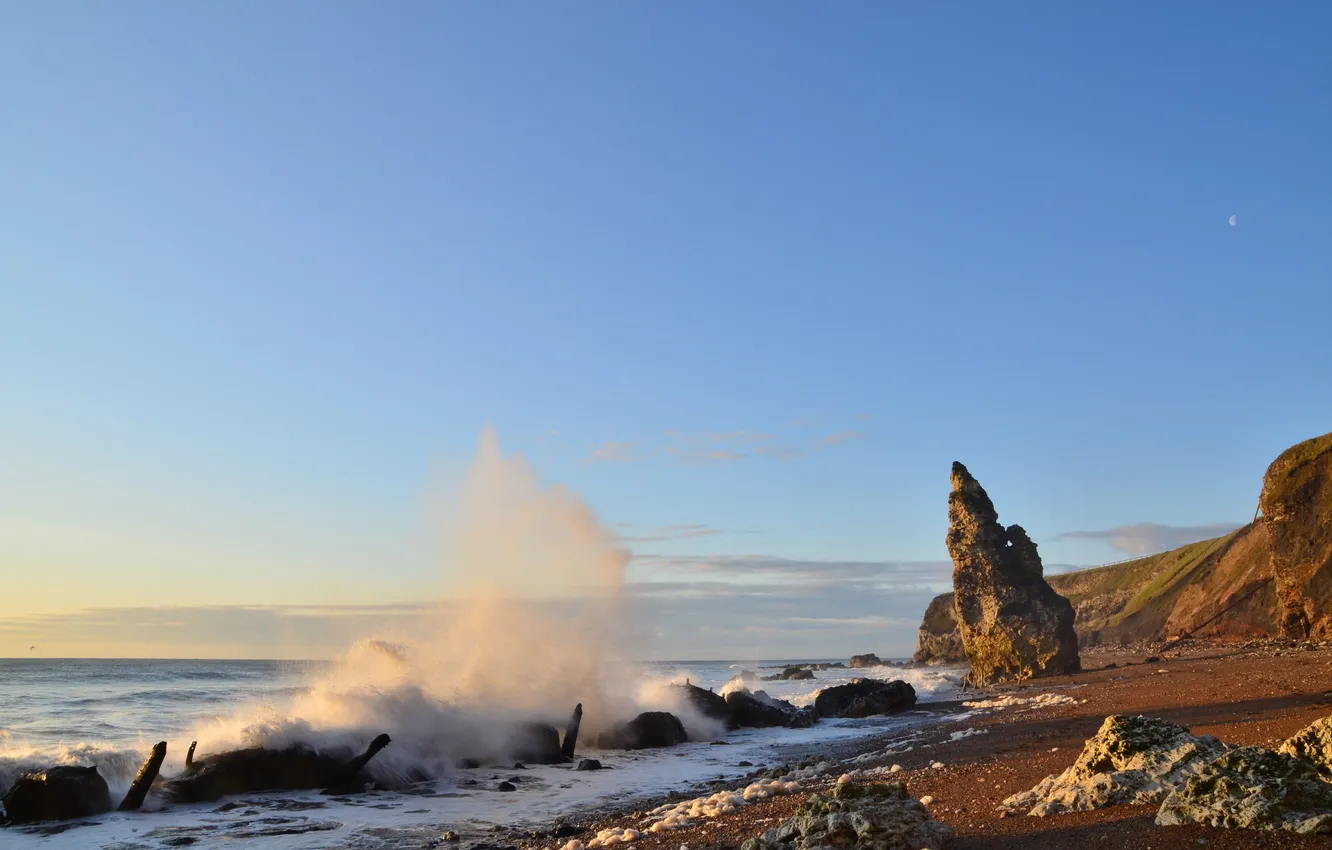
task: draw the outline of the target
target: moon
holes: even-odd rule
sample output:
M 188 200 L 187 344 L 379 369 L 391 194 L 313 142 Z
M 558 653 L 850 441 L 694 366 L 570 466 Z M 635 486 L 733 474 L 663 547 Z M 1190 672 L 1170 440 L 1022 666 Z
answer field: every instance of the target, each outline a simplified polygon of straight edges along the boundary
M 1237 225 L 1237 215 L 1233 214 L 1228 219 L 1229 225 L 1233 227 Z

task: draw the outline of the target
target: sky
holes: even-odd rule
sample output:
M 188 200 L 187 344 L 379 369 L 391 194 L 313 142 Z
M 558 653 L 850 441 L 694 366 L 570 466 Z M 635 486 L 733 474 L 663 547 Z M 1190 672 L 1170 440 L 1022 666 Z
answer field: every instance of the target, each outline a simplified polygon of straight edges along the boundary
M 1323 3 L 669 3 L 6 3 L 0 20 L 0 655 L 327 657 L 348 640 L 454 604 L 439 594 L 439 506 L 458 486 L 487 427 L 544 482 L 578 494 L 631 553 L 626 592 L 645 613 L 657 658 L 803 658 L 910 653 L 926 601 L 950 583 L 944 539 L 950 462 L 962 460 L 993 496 L 1003 521 L 1026 527 L 1051 570 L 1102 563 L 1213 536 L 1252 519 L 1264 468 L 1284 447 L 1332 429 L 1332 57 L 1325 48 L 1332 8 Z

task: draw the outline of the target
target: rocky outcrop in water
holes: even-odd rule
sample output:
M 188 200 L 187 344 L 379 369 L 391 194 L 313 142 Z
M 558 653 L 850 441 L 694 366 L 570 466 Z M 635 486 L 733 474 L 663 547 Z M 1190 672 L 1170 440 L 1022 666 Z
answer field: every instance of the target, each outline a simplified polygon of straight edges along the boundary
M 604 749 L 620 749 L 629 750 L 668 747 L 683 743 L 689 739 L 680 720 L 672 713 L 655 711 L 656 712 L 643 712 L 630 721 L 618 724 L 597 738 L 597 747 Z
M 112 804 L 107 783 L 95 767 L 57 766 L 43 770 L 28 772 L 21 775 L 3 796 L 2 801 L 9 823 L 20 824 L 85 817 L 110 812 Z
M 1156 817 L 1157 825 L 1207 824 L 1211 826 L 1263 830 L 1283 830 L 1306 834 L 1332 834 L 1332 784 L 1322 780 L 1316 768 L 1308 761 L 1285 754 L 1254 747 L 1242 747 L 1225 752 L 1165 798 Z
M 1332 637 L 1332 437 L 1332 433 L 1297 444 L 1286 450 L 1270 465 L 1265 475 L 1259 505 L 1270 539 L 1272 567 L 1275 578 L 1282 633 L 1295 639 Z
M 853 682 L 820 690 L 815 696 L 814 709 L 819 717 L 864 717 L 891 713 L 913 707 L 916 701 L 916 695 L 913 687 L 905 681 L 897 680 L 891 682 L 872 679 L 858 679 Z
M 1332 715 L 1316 720 L 1282 743 L 1278 751 L 1284 754 L 1309 761 L 1325 779 L 1332 781 Z
M 815 678 L 814 673 L 807 668 L 795 666 L 787 666 L 782 672 L 770 676 L 762 677 L 763 681 L 809 680 Z
M 1077 760 L 1061 774 L 1049 776 L 1031 790 L 1008 797 L 999 808 L 1004 811 L 1042 817 L 1066 812 L 1085 811 L 1123 804 L 1158 804 L 1173 790 L 1201 770 L 1228 748 L 1213 736 L 1193 736 L 1184 728 L 1160 719 L 1115 715 L 1106 718 L 1096 735 L 1087 741 Z
M 564 756 L 558 730 L 553 725 L 537 722 L 521 723 L 511 729 L 505 747 L 507 758 L 521 762 L 537 764 L 558 764 L 569 760 Z
M 883 665 L 882 661 L 875 653 L 869 653 L 865 654 L 852 656 L 849 661 L 849 668 L 864 668 Z
M 179 802 L 211 802 L 226 796 L 261 791 L 322 789 L 337 792 L 364 790 L 362 770 L 375 755 L 390 743 L 389 735 L 381 734 L 374 739 L 363 754 L 350 758 L 344 754 L 320 752 L 302 745 L 281 749 L 249 748 L 206 756 L 192 762 L 183 773 L 160 783 L 166 797 Z
M 952 466 L 947 547 L 954 564 L 954 604 L 961 640 L 971 667 L 971 682 L 979 684 L 1072 672 L 1080 670 L 1073 606 L 1045 581 L 1037 547 L 1020 526 L 1001 527 L 995 507 L 983 488 L 961 463 Z
M 844 850 L 942 850 L 952 837 L 952 828 L 932 819 L 923 804 L 911 797 L 902 783 L 864 785 L 845 781 L 834 786 L 830 794 L 813 796 L 800 804 L 792 817 L 742 844 L 740 850 L 811 850 L 834 847 Z

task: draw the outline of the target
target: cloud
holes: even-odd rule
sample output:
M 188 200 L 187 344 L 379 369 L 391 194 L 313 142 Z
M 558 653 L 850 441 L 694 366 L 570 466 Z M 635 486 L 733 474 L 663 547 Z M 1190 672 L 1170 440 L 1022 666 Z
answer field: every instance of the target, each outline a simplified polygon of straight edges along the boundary
M 802 449 L 780 446 L 761 446 L 755 449 L 755 453 L 773 460 L 783 461 L 787 461 L 799 459 L 805 456 L 806 452 Z
M 1104 530 L 1072 531 L 1054 535 L 1053 540 L 1072 540 L 1079 539 L 1103 541 L 1118 551 L 1131 555 L 1145 555 L 1176 548 L 1192 543 L 1224 535 L 1238 528 L 1242 525 L 1234 522 L 1192 526 L 1173 526 L 1154 523 L 1141 523 L 1126 525 Z
M 858 431 L 844 431 L 822 437 L 817 442 L 819 446 L 827 447 L 841 445 L 865 439 L 866 435 L 862 432 Z
M 658 573 L 680 577 L 697 576 L 716 582 L 731 582 L 737 587 L 775 581 L 789 590 L 792 584 L 820 585 L 830 583 L 904 586 L 943 586 L 951 581 L 952 562 L 946 561 L 901 562 L 895 561 L 833 561 L 787 558 L 768 555 L 665 555 L 639 554 L 632 560 Z
M 630 462 L 636 459 L 636 445 L 631 442 L 622 442 L 610 441 L 602 444 L 597 448 L 585 459 L 585 463 L 619 463 Z
M 640 535 L 631 534 L 619 536 L 621 541 L 631 543 L 665 542 L 714 536 L 729 533 L 705 524 L 681 524 L 656 527 Z M 629 528 L 629 524 L 618 523 L 617 526 Z

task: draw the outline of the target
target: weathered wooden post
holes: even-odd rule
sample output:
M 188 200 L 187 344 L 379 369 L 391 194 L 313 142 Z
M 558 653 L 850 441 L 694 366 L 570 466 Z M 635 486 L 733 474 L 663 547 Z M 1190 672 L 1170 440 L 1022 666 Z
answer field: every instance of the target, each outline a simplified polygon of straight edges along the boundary
M 136 811 L 141 807 L 151 786 L 158 774 L 167 752 L 167 742 L 159 742 L 154 746 L 150 755 L 141 768 L 122 802 L 119 807 L 119 811 Z
M 566 761 L 572 761 L 576 750 L 577 739 L 583 711 L 581 703 L 578 703 L 574 710 L 566 730 L 561 750 L 561 754 Z
M 197 745 L 197 741 L 192 741 L 189 746 L 184 765 L 187 769 L 192 766 L 194 753 Z

